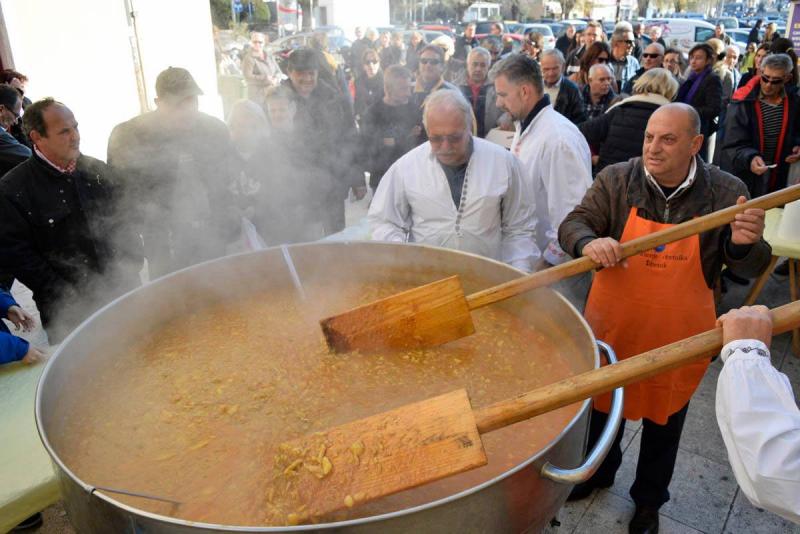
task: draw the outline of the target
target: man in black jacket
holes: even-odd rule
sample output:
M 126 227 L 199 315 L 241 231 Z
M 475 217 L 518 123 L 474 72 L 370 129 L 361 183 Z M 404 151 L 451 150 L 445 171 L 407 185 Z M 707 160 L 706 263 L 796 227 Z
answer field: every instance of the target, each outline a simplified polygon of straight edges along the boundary
M 320 186 L 319 191 L 327 191 L 322 198 L 309 199 L 309 202 L 317 204 L 326 236 L 341 231 L 345 225 L 345 211 L 344 202 L 351 187 L 358 198 L 362 198 L 366 193 L 365 177 L 358 167 L 356 156 L 357 135 L 354 117 L 349 103 L 344 96 L 318 79 L 319 64 L 316 57 L 310 50 L 302 48 L 291 52 L 288 61 L 288 79 L 283 82 L 281 89 L 296 106 L 295 131 L 305 143 L 310 162 L 318 168 L 327 170 L 328 181 Z
M 67 106 L 48 98 L 32 104 L 26 111 L 22 128 L 33 142 L 34 154 L 0 179 L 0 272 L 9 273 L 31 289 L 51 343 L 57 343 L 96 308 L 135 286 L 142 259 L 137 236 L 127 233 L 128 226 L 118 208 L 117 186 L 104 162 L 80 154 L 80 139 L 75 118 Z
M 12 135 L 11 130 L 19 121 L 22 105 L 22 98 L 17 89 L 7 84 L 0 84 L 0 177 L 20 163 L 31 156 L 31 150 L 20 142 Z
M 503 113 L 496 105 L 496 94 L 494 85 L 488 78 L 489 69 L 491 64 L 491 53 L 483 47 L 477 47 L 470 52 L 467 61 L 467 83 L 460 86 L 463 95 L 471 104 L 476 121 L 476 128 L 478 137 L 485 138 L 489 131 L 498 126 L 498 120 Z
M 199 111 L 198 96 L 203 93 L 187 69 L 170 67 L 159 74 L 156 80 L 156 111 L 143 114 L 116 126 L 110 136 L 108 146 L 108 163 L 124 181 L 126 203 L 135 210 L 134 225 L 143 238 L 150 280 L 188 266 L 224 255 L 228 244 L 236 240 L 242 227 L 229 186 L 233 183 L 236 157 L 227 127 L 222 121 Z
M 479 47 L 479 42 L 475 37 L 476 23 L 469 23 L 464 29 L 463 35 L 457 38 L 455 42 L 455 50 L 452 58 L 457 60 L 466 61 L 467 57 L 472 49 Z
M 658 43 L 652 43 L 646 47 L 641 55 L 642 61 L 642 67 L 637 70 L 636 74 L 623 85 L 621 92 L 629 95 L 633 94 L 633 87 L 635 83 L 645 71 L 655 68 L 661 68 L 663 63 L 665 51 L 664 47 Z
M 726 127 L 723 149 L 722 168 L 740 177 L 747 185 L 752 197 L 756 197 L 785 187 L 790 165 L 800 160 L 800 127 L 796 118 L 798 111 L 798 97 L 796 92 L 785 90 L 784 86 L 792 78 L 793 62 L 787 54 L 774 54 L 762 59 L 760 84 L 754 87 L 744 100 L 732 102 L 726 118 Z
M 586 120 L 585 104 L 579 88 L 573 82 L 562 75 L 565 61 L 560 51 L 556 49 L 542 51 L 540 61 L 544 84 L 544 90 L 554 105 L 554 109 L 575 124 L 580 124 Z

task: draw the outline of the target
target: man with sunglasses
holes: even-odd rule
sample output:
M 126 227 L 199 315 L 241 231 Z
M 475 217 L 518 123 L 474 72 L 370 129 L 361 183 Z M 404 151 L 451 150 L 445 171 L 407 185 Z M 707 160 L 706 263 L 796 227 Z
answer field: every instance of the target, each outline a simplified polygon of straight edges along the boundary
M 637 70 L 635 75 L 624 84 L 621 92 L 629 95 L 633 94 L 633 86 L 645 71 L 655 68 L 661 68 L 663 64 L 665 50 L 663 46 L 657 43 L 652 43 L 647 46 L 642 54 L 642 66 Z
M 423 143 L 427 140 L 425 130 L 422 126 L 422 113 L 423 103 L 430 94 L 441 89 L 459 90 L 456 86 L 444 80 L 443 75 L 445 68 L 445 52 L 441 47 L 430 44 L 424 47 L 419 54 L 418 69 L 412 100 L 418 111 L 418 125 L 421 127 L 417 145 Z
M 265 106 L 266 93 L 269 88 L 277 85 L 286 77 L 279 67 L 274 57 L 264 49 L 267 40 L 265 34 L 258 32 L 251 32 L 250 47 L 242 62 L 242 71 L 247 84 L 248 98 L 263 107 Z
M 723 149 L 726 153 L 723 162 L 732 165 L 730 171 L 738 176 L 747 184 L 752 196 L 758 196 L 786 187 L 790 164 L 800 160 L 800 126 L 796 118 L 798 111 L 798 96 L 794 91 L 785 91 L 785 84 L 792 78 L 793 62 L 787 54 L 772 54 L 762 59 L 760 81 L 743 100 L 732 102 L 728 112 Z
M 533 237 L 536 220 L 533 209 L 532 192 L 523 182 L 519 161 L 503 147 L 472 135 L 474 118 L 471 105 L 459 91 L 441 90 L 430 95 L 424 105 L 424 123 L 429 141 L 408 152 L 391 166 L 378 185 L 368 216 L 374 240 L 421 243 L 469 252 L 502 261 L 525 271 L 530 271 L 533 263 L 540 255 Z
M 611 43 L 612 55 L 609 65 L 613 68 L 617 89 L 623 87 L 630 79 L 634 77 L 641 65 L 632 54 L 635 46 L 634 32 L 626 27 L 618 27 L 613 31 Z

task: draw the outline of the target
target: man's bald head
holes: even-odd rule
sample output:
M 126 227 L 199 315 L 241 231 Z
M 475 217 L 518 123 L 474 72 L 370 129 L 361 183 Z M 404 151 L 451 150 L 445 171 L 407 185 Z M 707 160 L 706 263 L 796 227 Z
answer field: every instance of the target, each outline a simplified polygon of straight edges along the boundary
M 672 103 L 663 105 L 656 110 L 651 117 L 663 118 L 667 121 L 677 125 L 681 125 L 693 136 L 701 134 L 701 122 L 700 117 L 696 110 L 690 105 L 683 103 Z

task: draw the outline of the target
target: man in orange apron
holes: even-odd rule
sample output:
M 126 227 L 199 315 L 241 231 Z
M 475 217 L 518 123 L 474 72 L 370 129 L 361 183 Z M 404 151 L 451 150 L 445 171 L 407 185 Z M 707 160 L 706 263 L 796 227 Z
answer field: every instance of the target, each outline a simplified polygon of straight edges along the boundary
M 598 176 L 579 206 L 567 216 L 558 231 L 562 249 L 576 257 L 586 255 L 605 267 L 596 274 L 584 313 L 597 338 L 609 342 L 621 360 L 715 327 L 713 288 L 724 264 L 742 277 L 756 278 L 768 265 L 771 249 L 761 236 L 764 228 L 764 210 L 748 210 L 738 216 L 733 224 L 657 248 L 621 262 L 621 243 L 747 200 L 747 188 L 739 179 L 703 162 L 697 155 L 703 143 L 698 114 L 686 104 L 668 104 L 658 109 L 648 121 L 642 157 L 605 168 Z M 625 387 L 624 419 L 643 419 L 642 439 L 635 480 L 630 492 L 637 510 L 629 526 L 629 532 L 658 532 L 658 509 L 669 500 L 668 486 L 671 479 L 689 401 L 710 362 L 704 360 Z M 570 498 L 574 500 L 588 496 L 594 488 L 611 486 L 622 459 L 620 444 L 624 427 L 624 420 L 611 451 L 598 471 L 587 483 L 575 487 Z M 595 398 L 589 434 L 590 447 L 597 439 L 604 425 L 609 407 L 609 396 Z

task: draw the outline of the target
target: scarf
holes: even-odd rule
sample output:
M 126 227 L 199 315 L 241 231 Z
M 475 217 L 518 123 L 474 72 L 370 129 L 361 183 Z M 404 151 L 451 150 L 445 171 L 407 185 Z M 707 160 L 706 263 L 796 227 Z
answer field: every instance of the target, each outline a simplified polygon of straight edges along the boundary
M 692 73 L 680 88 L 675 102 L 682 102 L 690 105 L 693 98 L 699 89 L 703 81 L 711 72 L 711 66 L 707 66 L 702 72 L 698 73 L 692 72 Z
M 644 94 L 637 94 L 626 98 L 609 107 L 606 111 L 607 113 L 619 106 L 630 103 L 639 102 L 651 103 L 660 106 L 671 103 L 672 102 L 662 95 L 654 93 L 646 93 Z

